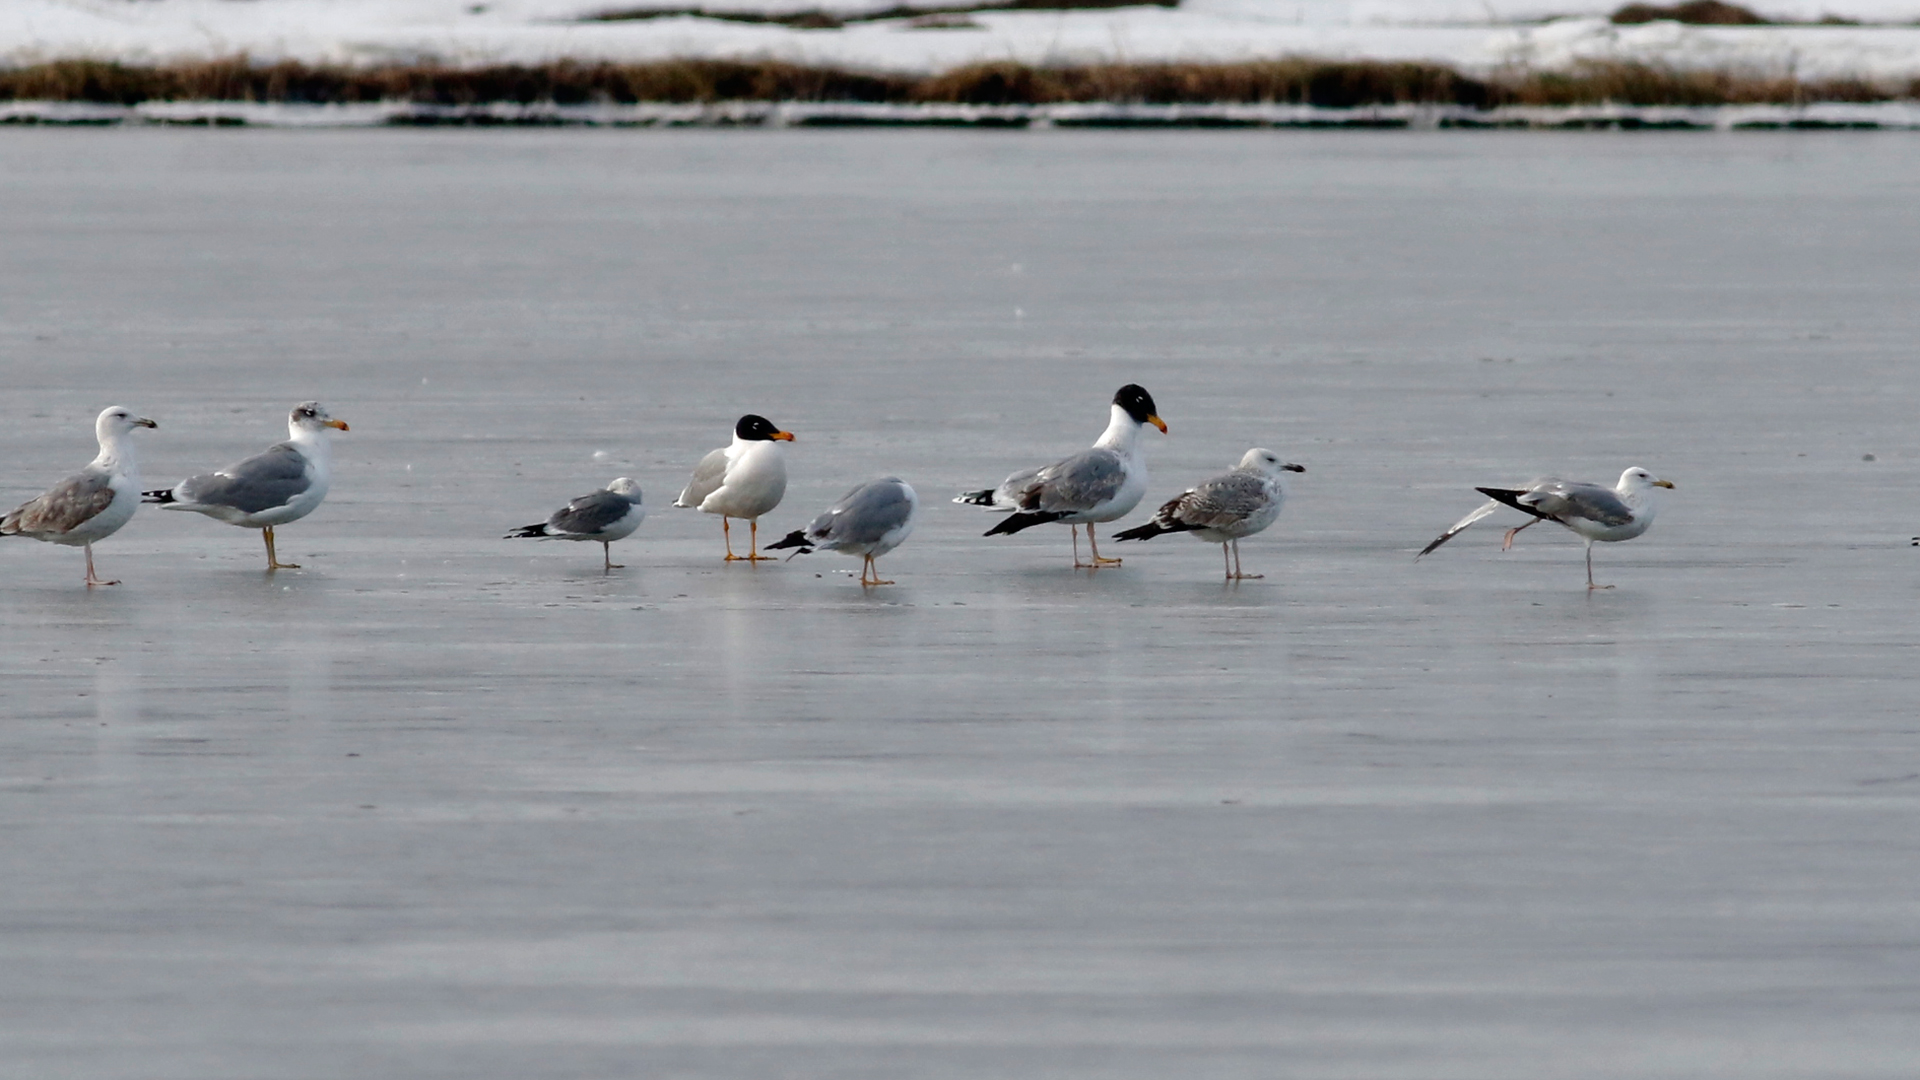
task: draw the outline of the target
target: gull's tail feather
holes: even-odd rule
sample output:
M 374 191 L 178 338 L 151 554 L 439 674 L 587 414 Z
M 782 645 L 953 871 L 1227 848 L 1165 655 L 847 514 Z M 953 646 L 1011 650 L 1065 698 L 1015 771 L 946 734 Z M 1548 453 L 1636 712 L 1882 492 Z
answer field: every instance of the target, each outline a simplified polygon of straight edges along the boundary
M 1113 538 L 1117 541 L 1140 540 L 1147 540 L 1168 532 L 1187 531 L 1178 527 L 1169 528 L 1156 521 L 1151 521 L 1142 525 L 1116 533 Z
M 801 549 L 795 554 L 804 554 L 812 552 L 813 546 L 806 536 L 804 530 L 794 530 L 779 541 L 765 545 L 768 550 L 778 549 L 795 548 Z
M 1476 489 L 1495 497 L 1454 524 L 1424 548 L 1415 556 L 1416 560 L 1430 553 L 1476 522 L 1497 511 L 1504 502 L 1494 494 L 1495 489 L 1482 489 Z M 1517 496 L 1524 492 L 1509 492 L 1501 490 L 1501 494 Z
M 552 535 L 548 531 L 547 523 L 540 523 L 521 527 L 502 538 L 546 538 Z
M 980 490 L 964 492 L 951 501 L 957 503 L 971 505 L 994 506 L 995 489 L 982 489 Z
M 1033 526 L 1056 521 L 1068 515 L 1061 512 L 1016 512 L 982 535 L 989 536 L 1003 534 L 1013 534 Z

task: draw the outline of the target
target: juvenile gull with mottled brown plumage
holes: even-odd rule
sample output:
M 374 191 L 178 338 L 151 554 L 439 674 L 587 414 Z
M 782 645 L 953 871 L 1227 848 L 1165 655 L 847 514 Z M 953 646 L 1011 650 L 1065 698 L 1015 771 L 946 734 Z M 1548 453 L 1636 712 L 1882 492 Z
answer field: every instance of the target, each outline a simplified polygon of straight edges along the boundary
M 1225 562 L 1231 545 L 1231 558 L 1226 568 L 1227 580 L 1264 577 L 1242 573 L 1237 541 L 1266 529 L 1278 517 L 1286 497 L 1284 473 L 1305 471 L 1303 466 L 1285 462 L 1270 449 L 1250 448 L 1233 471 L 1208 479 L 1162 505 L 1151 522 L 1116 534 L 1116 541 L 1145 540 L 1168 532 L 1189 532 L 1198 539 L 1222 545 Z
M 98 415 L 95 430 L 100 452 L 89 465 L 39 496 L 19 506 L 0 520 L 0 536 L 17 535 L 70 546 L 82 546 L 86 552 L 86 585 L 118 585 L 118 580 L 100 580 L 95 573 L 90 545 L 115 533 L 132 518 L 140 501 L 136 463 L 127 436 L 135 427 L 157 428 L 154 420 L 136 416 L 122 406 L 111 406 Z

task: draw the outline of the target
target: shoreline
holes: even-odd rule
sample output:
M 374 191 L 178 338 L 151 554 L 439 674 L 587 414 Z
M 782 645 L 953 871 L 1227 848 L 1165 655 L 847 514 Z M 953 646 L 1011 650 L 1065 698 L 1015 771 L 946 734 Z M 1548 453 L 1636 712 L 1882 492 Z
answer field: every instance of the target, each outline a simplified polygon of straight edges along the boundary
M 1598 104 L 1585 106 L 1506 106 L 1483 110 L 1451 105 L 1394 105 L 1341 108 L 1271 104 L 1170 105 L 1103 103 L 1001 106 L 737 101 L 703 104 L 578 105 L 494 103 L 454 106 L 398 102 L 324 105 L 227 101 L 157 102 L 129 105 L 51 101 L 0 101 L 0 126 L 127 127 L 179 126 L 320 129 L 392 127 L 769 128 L 942 127 L 988 129 L 1099 128 L 1103 129 L 1646 130 L 1650 131 L 1835 130 L 1920 131 L 1920 102 L 1844 103 L 1681 107 Z

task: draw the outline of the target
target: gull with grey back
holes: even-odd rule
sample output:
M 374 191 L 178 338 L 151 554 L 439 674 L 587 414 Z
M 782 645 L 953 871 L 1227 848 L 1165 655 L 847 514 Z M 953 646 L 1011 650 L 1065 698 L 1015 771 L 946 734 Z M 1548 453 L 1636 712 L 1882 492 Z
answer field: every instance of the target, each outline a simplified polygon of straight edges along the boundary
M 550 515 L 546 522 L 519 527 L 505 538 L 561 539 L 576 541 L 597 541 L 603 544 L 603 570 L 609 570 L 624 567 L 610 562 L 610 543 L 631 535 L 645 519 L 646 512 L 642 504 L 642 492 L 636 480 L 620 476 L 603 489 L 572 499 L 566 506 Z
M 97 578 L 90 545 L 115 533 L 132 518 L 140 502 L 137 466 L 128 436 L 135 427 L 157 428 L 155 420 L 136 416 L 123 406 L 110 406 L 97 416 L 95 430 L 99 451 L 93 461 L 52 488 L 0 518 L 0 537 L 16 535 L 58 544 L 84 547 L 86 554 L 86 586 L 113 585 L 120 582 Z
M 307 401 L 293 407 L 288 418 L 289 438 L 253 456 L 210 473 L 191 476 L 171 488 L 147 491 L 145 501 L 160 504 L 164 509 L 196 512 L 238 527 L 261 529 L 270 571 L 299 568 L 299 564 L 283 563 L 277 559 L 274 528 L 306 517 L 322 503 L 330 486 L 330 432 L 350 430 L 345 422 L 332 418 L 319 402 Z
M 916 491 L 901 479 L 890 476 L 856 486 L 802 530 L 795 530 L 779 541 L 769 545 L 769 549 L 797 548 L 796 555 L 809 553 L 816 548 L 837 551 L 864 559 L 860 583 L 864 586 L 891 585 L 893 581 L 879 579 L 875 560 L 903 544 L 914 529 L 919 504 Z
M 1130 512 L 1144 495 L 1148 478 L 1139 440 L 1141 429 L 1150 424 L 1165 434 L 1167 430 L 1148 391 L 1133 383 L 1121 387 L 1112 400 L 1108 427 L 1090 449 L 1045 466 L 1024 470 L 1010 475 L 999 487 L 963 493 L 953 501 L 1011 514 L 983 535 L 1013 534 L 1035 525 L 1054 522 L 1067 523 L 1074 534 L 1074 567 L 1095 569 L 1118 564 L 1123 560 L 1099 555 L 1093 527 L 1095 523 L 1114 521 Z M 1083 565 L 1077 551 L 1078 525 L 1085 523 L 1093 561 Z
M 1619 542 L 1639 537 L 1651 527 L 1657 507 L 1653 489 L 1674 489 L 1674 483 L 1654 477 L 1648 470 L 1637 466 L 1626 469 L 1613 489 L 1594 483 L 1571 482 L 1549 477 L 1539 479 L 1520 489 L 1477 487 L 1490 500 L 1461 519 L 1422 549 L 1414 558 L 1427 555 L 1470 526 L 1506 505 L 1531 516 L 1531 520 L 1506 531 L 1501 550 L 1509 549 L 1518 533 L 1541 521 L 1554 521 L 1578 535 L 1585 541 L 1588 590 L 1613 588 L 1594 584 L 1592 568 L 1592 545 L 1597 542 Z
M 1274 452 L 1260 447 L 1248 450 L 1234 469 L 1198 484 L 1161 506 L 1149 523 L 1117 533 L 1116 541 L 1145 540 L 1165 533 L 1186 532 L 1204 541 L 1221 544 L 1227 580 L 1256 579 L 1265 575 L 1246 575 L 1241 569 L 1238 540 L 1265 530 L 1277 519 L 1287 496 L 1284 474 L 1305 472 L 1302 465 L 1285 462 Z

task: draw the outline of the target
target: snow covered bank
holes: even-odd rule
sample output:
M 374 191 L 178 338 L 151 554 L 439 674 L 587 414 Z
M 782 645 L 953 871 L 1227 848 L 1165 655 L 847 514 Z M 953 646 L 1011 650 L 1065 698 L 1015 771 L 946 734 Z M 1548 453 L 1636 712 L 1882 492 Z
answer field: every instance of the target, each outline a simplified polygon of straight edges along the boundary
M 1617 27 L 1603 17 L 1611 5 L 1545 0 L 1481 3 L 1459 0 L 1188 0 L 1177 8 L 983 12 L 937 26 L 905 18 L 816 30 L 685 16 L 610 22 L 590 21 L 607 10 L 645 7 L 646 0 L 71 0 L 10 0 L 0 6 L 0 64 L 16 66 L 77 57 L 154 65 L 245 54 L 257 62 L 292 60 L 316 64 L 542 64 L 561 60 L 628 63 L 675 59 L 753 59 L 862 70 L 926 74 L 990 61 L 1042 65 L 1130 62 L 1219 62 L 1291 56 L 1429 62 L 1476 74 L 1514 67 L 1555 70 L 1591 60 L 1791 75 L 1804 79 L 1908 80 L 1920 75 L 1920 25 L 1894 25 L 1920 20 L 1920 0 L 1791 1 L 1753 5 L 1772 18 L 1814 18 L 1829 13 L 1882 25 L 1709 27 L 1664 22 Z M 895 0 L 713 0 L 706 10 L 860 12 L 895 6 Z M 663 9 L 690 6 L 663 0 Z

